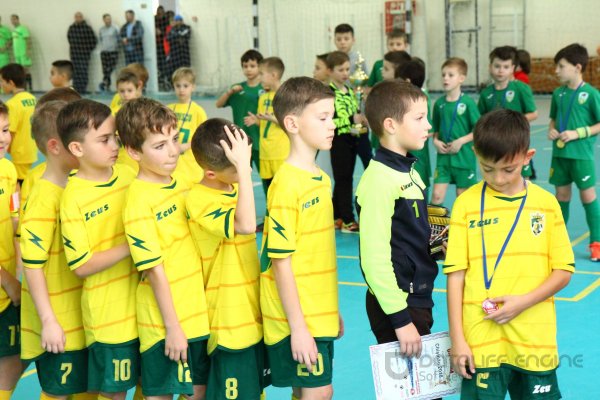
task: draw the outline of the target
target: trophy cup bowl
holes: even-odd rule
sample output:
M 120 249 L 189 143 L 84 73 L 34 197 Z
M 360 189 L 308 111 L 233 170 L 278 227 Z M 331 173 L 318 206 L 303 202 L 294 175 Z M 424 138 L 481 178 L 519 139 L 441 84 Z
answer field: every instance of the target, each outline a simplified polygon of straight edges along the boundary
M 355 65 L 355 71 L 349 76 L 349 80 L 354 89 L 358 105 L 359 112 L 362 112 L 363 106 L 363 87 L 368 81 L 369 77 L 363 69 L 362 65 L 365 61 L 360 52 L 357 52 L 357 59 Z M 352 134 L 357 136 L 363 133 L 368 132 L 368 129 L 359 123 L 354 125 L 351 130 Z

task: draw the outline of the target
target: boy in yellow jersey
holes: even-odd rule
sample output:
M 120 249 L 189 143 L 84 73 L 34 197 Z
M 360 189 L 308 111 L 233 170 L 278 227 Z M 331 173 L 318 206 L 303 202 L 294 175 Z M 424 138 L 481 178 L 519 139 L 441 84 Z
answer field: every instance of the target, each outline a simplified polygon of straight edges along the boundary
M 104 398 L 125 399 L 125 392 L 136 384 L 139 374 L 139 347 L 135 303 L 135 294 L 139 279 L 131 258 L 124 231 L 122 216 L 126 190 L 134 179 L 134 174 L 130 168 L 116 164 L 119 146 L 115 132 L 115 121 L 106 105 L 90 100 L 82 99 L 69 104 L 60 111 L 57 120 L 57 128 L 63 144 L 79 161 L 78 172 L 69 179 L 62 197 L 60 211 L 65 254 L 70 269 L 83 280 L 83 293 L 81 299 L 83 322 L 89 354 L 88 373 L 88 390 L 99 392 Z
M 137 291 L 137 313 L 142 359 L 142 390 L 147 400 L 170 399 L 174 393 L 185 394 L 188 399 L 204 399 L 208 374 L 207 340 L 209 333 L 209 327 L 201 260 L 190 234 L 185 207 L 185 197 L 189 189 L 171 176 L 175 168 L 180 152 L 176 116 L 170 109 L 154 100 L 145 97 L 126 103 L 117 116 L 117 126 L 127 151 L 139 165 L 139 174 L 129 187 L 123 214 L 126 234 L 135 265 L 143 275 Z
M 149 75 L 147 70 L 142 64 L 138 63 L 132 63 L 123 68 L 119 72 L 120 75 L 123 72 L 130 72 L 136 75 L 138 79 L 135 86 L 140 88 L 140 93 L 144 94 L 145 86 L 149 78 Z M 116 115 L 116 113 L 122 105 L 123 101 L 117 89 L 117 91 L 111 100 L 110 107 L 113 112 L 113 115 Z M 141 97 L 141 95 L 137 97 Z
M 192 151 L 205 173 L 201 181 L 192 187 L 186 201 L 186 205 L 192 237 L 202 257 L 203 268 L 211 334 L 208 344 L 208 352 L 211 357 L 211 364 L 206 399 L 213 400 L 232 398 L 254 400 L 259 399 L 263 387 L 264 353 L 262 326 L 259 299 L 259 279 L 260 269 L 256 247 L 256 221 L 251 170 L 251 139 L 227 120 L 215 118 L 207 121 L 199 127 L 192 141 Z
M 15 277 L 16 271 L 16 260 L 14 240 L 14 231 L 17 222 L 18 210 L 16 199 L 18 199 L 17 186 L 17 173 L 14 165 L 5 158 L 8 149 L 11 143 L 11 133 L 9 129 L 9 111 L 6 105 L 0 101 L 0 286 L 0 400 L 8 400 L 23 370 L 19 357 L 20 349 L 20 331 L 19 309 L 21 294 L 21 285 Z
M 274 115 L 272 104 L 274 96 L 281 85 L 281 79 L 285 68 L 281 59 L 277 57 L 270 57 L 262 59 L 259 63 L 259 79 L 262 86 L 267 92 L 263 94 L 259 97 L 258 107 L 256 116 L 249 112 L 249 115 L 253 117 L 251 120 L 254 124 L 259 125 L 259 172 L 262 179 L 264 191 L 267 195 L 270 184 L 279 168 L 288 156 L 290 149 L 290 141 Z
M 56 130 L 56 118 L 59 112 L 67 103 L 63 101 L 47 102 L 35 111 L 32 121 L 32 132 L 39 149 L 46 157 L 47 165 L 42 176 L 34 186 L 23 213 L 21 247 L 25 278 L 23 282 L 21 310 L 21 359 L 27 363 L 35 361 L 42 392 L 41 399 L 66 399 L 68 395 L 87 391 L 88 360 L 81 314 L 81 296 L 82 282 L 68 267 L 64 252 L 60 226 L 59 208 L 62 194 L 71 170 L 77 167 L 77 161 L 64 147 Z
M 9 110 L 10 131 L 12 136 L 12 143 L 9 149 L 17 173 L 19 184 L 23 181 L 32 164 L 37 160 L 37 149 L 34 141 L 31 135 L 31 125 L 30 121 L 33 114 L 36 101 L 35 97 L 31 94 L 25 91 L 26 77 L 25 69 L 20 64 L 9 64 L 0 69 L 0 86 L 3 92 L 12 94 L 12 97 L 5 103 Z
M 529 124 L 525 116 L 515 110 L 501 109 L 485 114 L 474 127 L 474 147 L 484 180 L 458 196 L 453 208 L 447 254 L 443 271 L 448 276 L 447 293 L 452 362 L 456 371 L 463 377 L 461 399 L 504 399 L 508 390 L 511 399 L 561 399 L 556 376 L 558 360 L 554 295 L 568 284 L 574 269 L 574 257 L 560 207 L 554 196 L 522 177 L 521 172 L 536 152 L 529 148 L 530 141 Z
M 124 69 L 118 74 L 116 82 L 117 91 L 121 101 L 117 104 L 111 107 L 112 115 L 116 117 L 117 114 L 122 105 L 129 101 L 142 97 L 142 87 L 141 82 L 137 76 L 137 75 L 130 71 Z M 138 165 L 127 153 L 124 147 L 120 145 L 117 163 L 119 164 L 129 166 L 136 174 L 138 170 Z
M 273 105 L 277 119 L 290 138 L 291 148 L 289 156 L 278 172 L 269 190 L 261 259 L 260 296 L 264 334 L 271 371 L 272 385 L 279 387 L 293 387 L 295 397 L 303 399 L 331 399 L 332 393 L 333 341 L 344 333 L 339 313 L 334 229 L 330 178 L 314 163 L 317 150 L 330 149 L 334 136 L 334 93 L 319 81 L 311 78 L 291 78 L 284 83 L 274 98 Z
M 29 170 L 24 180 L 21 185 L 20 192 L 20 204 L 26 204 L 29 195 L 36 182 L 40 179 L 46 168 L 46 160 L 38 164 Z M 59 88 L 53 89 L 46 93 L 41 97 L 38 100 L 36 104 L 36 110 L 40 108 L 46 102 L 58 100 L 69 103 L 82 98 L 73 88 Z M 17 229 L 17 237 L 20 237 L 20 227 L 22 220 L 23 207 L 21 207 L 20 212 L 19 225 Z
M 196 162 L 193 154 L 190 149 L 192 139 L 196 130 L 207 118 L 205 110 L 192 100 L 192 95 L 195 88 L 195 83 L 196 77 L 194 71 L 188 67 L 183 67 L 176 70 L 173 74 L 172 80 L 178 102 L 167 106 L 174 112 L 177 117 L 180 145 L 182 155 L 179 159 L 175 174 L 178 179 L 187 181 L 191 184 L 199 182 L 202 176 L 202 169 Z

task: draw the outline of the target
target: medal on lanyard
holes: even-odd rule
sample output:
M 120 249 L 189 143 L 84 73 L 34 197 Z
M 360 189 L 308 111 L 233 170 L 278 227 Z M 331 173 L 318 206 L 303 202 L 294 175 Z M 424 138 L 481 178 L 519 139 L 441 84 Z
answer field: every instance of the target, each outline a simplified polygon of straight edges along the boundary
M 583 81 L 582 81 L 571 96 L 566 113 L 563 120 L 563 114 L 559 108 L 558 114 L 559 130 L 561 133 L 566 130 L 575 98 L 577 97 L 577 93 L 584 83 Z M 561 149 L 565 147 L 566 143 L 559 138 L 556 142 L 557 148 Z M 566 88 L 562 90 L 561 98 L 564 94 Z M 562 105 L 562 98 L 559 104 Z
M 443 134 L 443 138 L 445 143 L 448 143 L 451 137 L 452 129 L 457 117 L 458 108 L 460 104 L 460 100 L 464 94 L 460 93 L 459 97 L 456 102 L 456 103 L 450 123 L 449 129 L 446 132 L 444 129 L 445 124 L 445 120 L 442 115 L 441 123 L 442 121 L 442 124 L 441 129 Z
M 492 274 L 488 280 L 487 258 L 484 234 L 484 225 L 483 221 L 485 202 L 485 192 L 488 184 L 484 182 L 481 196 L 480 217 L 482 245 L 482 257 L 484 281 L 486 292 L 489 292 L 495 272 L 502 258 L 517 225 L 523 210 L 528 193 L 526 181 L 524 179 L 525 190 L 525 194 L 522 199 L 514 221 L 512 226 L 508 233 L 506 238 L 497 257 Z M 489 314 L 499 309 L 498 305 L 487 297 L 482 303 L 482 308 L 485 314 Z

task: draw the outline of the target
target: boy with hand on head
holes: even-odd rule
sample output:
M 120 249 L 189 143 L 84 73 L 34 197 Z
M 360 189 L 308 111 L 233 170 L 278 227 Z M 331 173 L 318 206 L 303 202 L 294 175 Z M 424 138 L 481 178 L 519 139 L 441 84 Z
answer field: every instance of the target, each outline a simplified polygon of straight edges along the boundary
M 352 49 L 355 42 L 354 30 L 352 26 L 346 23 L 343 23 L 336 26 L 334 32 L 334 41 L 337 51 L 345 53 L 348 55 L 350 63 L 350 70 L 349 75 L 351 75 L 356 69 L 358 61 L 358 51 Z M 368 76 L 369 72 L 366 62 L 363 55 L 363 60 L 361 64 L 362 69 Z
M 431 126 L 427 119 L 427 97 L 419 88 L 406 82 L 395 80 L 378 83 L 371 91 L 366 101 L 366 114 L 373 132 L 380 137 L 381 146 L 358 184 L 356 199 L 358 213 L 361 220 L 360 243 L 361 268 L 368 286 L 366 306 L 371 328 L 379 344 L 399 340 L 401 353 L 408 357 L 421 355 L 421 336 L 431 333 L 433 322 L 432 312 L 433 302 L 432 298 L 433 284 L 438 271 L 437 265 L 431 256 L 429 243 L 431 232 L 427 214 L 426 186 L 414 168 L 415 158 L 410 152 L 423 148 Z
M 295 398 L 307 400 L 332 398 L 333 339 L 343 336 L 343 325 L 338 306 L 337 274 L 330 179 L 315 163 L 316 151 L 330 149 L 334 136 L 334 102 L 331 90 L 313 78 L 302 77 L 288 79 L 274 98 L 275 114 L 289 136 L 291 144 L 290 154 L 276 176 L 269 191 L 267 203 L 268 215 L 266 219 L 262 246 L 260 287 L 265 339 L 271 372 L 272 384 L 277 387 L 293 387 Z
M 11 143 L 11 133 L 9 129 L 9 108 L 0 101 L 0 328 L 3 334 L 0 338 L 0 387 L 0 400 L 9 400 L 24 368 L 19 358 L 20 350 L 20 322 L 19 307 L 21 300 L 21 285 L 16 276 L 17 265 L 14 235 L 18 219 L 17 171 L 13 163 L 6 158 L 7 151 Z
M 574 270 L 574 256 L 558 202 L 552 195 L 521 176 L 521 170 L 536 152 L 530 148 L 529 123 L 521 113 L 501 108 L 486 114 L 477 123 L 474 130 L 474 147 L 484 180 L 457 197 L 452 211 L 448 247 L 443 271 L 447 276 L 447 296 L 453 370 L 463 377 L 461 399 L 505 399 L 507 391 L 512 399 L 542 398 L 547 399 L 561 399 L 556 374 L 559 359 L 556 340 L 556 316 L 553 296 L 568 284 Z
M 531 122 L 537 119 L 538 115 L 532 91 L 528 85 L 518 80 L 514 79 L 515 66 L 517 65 L 517 49 L 511 46 L 504 46 L 493 49 L 489 56 L 490 60 L 489 70 L 494 82 L 482 90 L 478 102 L 478 106 L 481 116 L 495 109 L 502 108 L 509 109 L 523 113 L 526 119 Z M 528 165 L 522 169 L 523 177 L 531 177 L 532 173 L 532 168 Z
M 152 99 L 141 98 L 126 103 L 117 115 L 117 127 L 127 152 L 139 165 L 139 172 L 136 179 L 129 186 L 123 211 L 123 218 L 125 231 L 135 266 L 143 274 L 136 293 L 138 327 L 140 336 L 142 391 L 147 400 L 171 399 L 173 394 L 185 394 L 186 398 L 196 400 L 204 399 L 209 363 L 206 350 L 209 328 L 201 260 L 190 235 L 185 204 L 188 188 L 172 177 L 180 152 L 176 117 L 172 110 Z
M 100 393 L 101 398 L 121 400 L 125 398 L 127 390 L 135 386 L 139 375 L 139 345 L 136 319 L 135 294 L 139 279 L 132 262 L 124 231 L 122 215 L 125 199 L 125 192 L 135 177 L 130 168 L 116 164 L 119 146 L 115 130 L 115 121 L 108 106 L 94 101 L 83 99 L 64 106 L 57 117 L 57 129 L 63 144 L 79 161 L 78 172 L 69 178 L 61 200 L 60 215 L 65 254 L 69 267 L 83 282 L 83 292 L 81 298 L 83 322 L 88 350 L 88 391 Z
M 442 205 L 448 188 L 448 184 L 455 183 L 457 196 L 476 183 L 476 160 L 470 143 L 473 139 L 472 131 L 480 115 L 476 104 L 469 96 L 462 93 L 461 86 L 466 77 L 468 66 L 462 58 L 450 58 L 442 64 L 442 77 L 445 96 L 440 97 L 434 104 L 432 121 L 433 143 L 438 152 L 434 178 L 434 185 L 431 203 L 435 205 Z
M 235 84 L 228 89 L 216 102 L 216 106 L 220 108 L 228 106 L 232 107 L 233 121 L 237 126 L 242 127 L 252 141 L 252 163 L 259 172 L 259 126 L 254 124 L 252 119 L 249 115 L 249 113 L 256 115 L 260 96 L 264 91 L 259 76 L 259 64 L 263 59 L 262 54 L 256 50 L 250 49 L 241 56 L 241 61 L 242 71 L 247 81 L 245 81 Z
M 270 185 L 276 173 L 289 154 L 290 144 L 287 136 L 274 115 L 272 103 L 277 91 L 281 85 L 281 81 L 284 70 L 284 65 L 281 59 L 277 57 L 269 57 L 260 61 L 259 66 L 259 77 L 262 87 L 268 91 L 260 96 L 256 116 L 250 112 L 248 122 L 254 124 L 259 125 L 260 131 L 259 139 L 260 143 L 260 165 L 259 172 L 262 179 L 263 187 L 266 196 Z
M 31 134 L 31 118 L 33 114 L 36 103 L 35 97 L 30 93 L 25 90 L 25 85 L 26 71 L 20 64 L 9 64 L 0 69 L 0 86 L 3 92 L 12 94 L 12 97 L 5 103 L 9 110 L 9 127 L 12 137 L 12 142 L 8 148 L 13 164 L 17 171 L 18 182 L 21 184 L 26 176 L 28 171 L 33 163 L 37 160 L 37 148 L 34 140 Z
M 81 308 L 82 282 L 69 268 L 64 252 L 63 239 L 61 235 L 60 208 L 61 198 L 71 170 L 78 167 L 77 160 L 63 145 L 57 132 L 56 124 L 57 114 L 68 102 L 58 100 L 46 102 L 36 109 L 32 121 L 32 132 L 39 149 L 47 160 L 42 176 L 35 184 L 23 208 L 21 246 L 24 274 L 21 302 L 21 359 L 26 363 L 35 362 L 42 393 L 39 399 L 66 399 L 69 395 L 87 392 L 88 370 L 88 360 Z
M 174 112 L 177 117 L 181 156 L 174 174 L 182 181 L 186 181 L 191 184 L 196 183 L 201 179 L 203 173 L 202 169 L 196 162 L 190 149 L 192 139 L 199 125 L 208 119 L 204 109 L 192 100 L 192 95 L 195 88 L 195 83 L 196 77 L 194 71 L 188 67 L 182 67 L 173 72 L 172 83 L 179 103 L 174 103 L 167 106 Z
M 208 352 L 211 358 L 209 379 L 207 387 L 207 399 L 214 400 L 233 397 L 237 399 L 258 400 L 264 386 L 263 372 L 265 368 L 262 323 L 259 300 L 259 281 L 260 269 L 256 247 L 256 218 L 250 160 L 252 151 L 249 137 L 236 126 L 223 119 L 214 118 L 207 121 L 199 127 L 192 141 L 192 150 L 198 162 L 205 172 L 201 181 L 193 186 L 186 199 L 186 208 L 192 237 L 203 259 L 203 271 L 211 332 L 208 344 Z
M 69 60 L 57 60 L 52 63 L 50 74 L 50 82 L 54 88 L 72 87 L 71 82 L 73 74 L 73 63 Z
M 590 260 L 600 262 L 600 206 L 597 199 L 595 186 L 596 182 L 594 150 L 597 136 L 600 131 L 600 93 L 591 85 L 583 81 L 582 75 L 588 63 L 588 54 L 586 48 L 578 44 L 572 44 L 558 51 L 554 59 L 556 66 L 556 74 L 563 85 L 555 90 L 552 97 L 548 138 L 553 142 L 551 168 L 549 182 L 555 186 L 557 199 L 560 205 L 564 219 L 568 223 L 569 215 L 569 207 L 572 194 L 571 186 L 574 181 L 579 191 L 590 233 Z
M 334 109 L 335 107 L 334 122 L 336 128 L 331 151 L 331 161 L 335 184 L 333 191 L 333 199 L 335 227 L 345 233 L 355 233 L 359 232 L 359 226 L 354 217 L 352 196 L 353 188 L 353 176 L 357 155 L 361 156 L 366 167 L 371 157 L 368 133 L 353 134 L 352 129 L 355 124 L 364 123 L 366 126 L 366 121 L 360 113 L 358 102 L 353 90 L 345 83 L 348 79 L 350 66 L 348 55 L 339 51 L 335 51 L 328 54 L 327 61 L 330 78 L 330 87 L 335 95 Z M 360 148 L 367 148 L 369 154 L 360 153 Z
M 405 32 L 398 28 L 393 28 L 387 35 L 387 48 L 388 52 L 402 51 L 406 52 L 408 48 L 408 38 Z M 373 66 L 366 86 L 372 87 L 379 82 L 383 81 L 385 79 L 383 76 L 384 59 L 376 61 Z

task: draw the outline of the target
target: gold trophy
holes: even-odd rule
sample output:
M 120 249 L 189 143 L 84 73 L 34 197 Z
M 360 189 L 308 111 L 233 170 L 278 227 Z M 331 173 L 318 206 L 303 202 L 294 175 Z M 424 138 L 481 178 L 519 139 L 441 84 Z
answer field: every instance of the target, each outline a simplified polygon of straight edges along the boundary
M 358 111 L 362 112 L 364 104 L 363 103 L 363 87 L 368 81 L 369 77 L 362 68 L 362 65 L 365 61 L 360 52 L 357 52 L 357 58 L 355 66 L 355 71 L 349 76 L 349 80 L 354 89 L 358 105 Z M 351 130 L 351 134 L 358 136 L 361 134 L 369 132 L 367 131 L 369 130 L 360 123 L 358 124 L 354 124 Z

